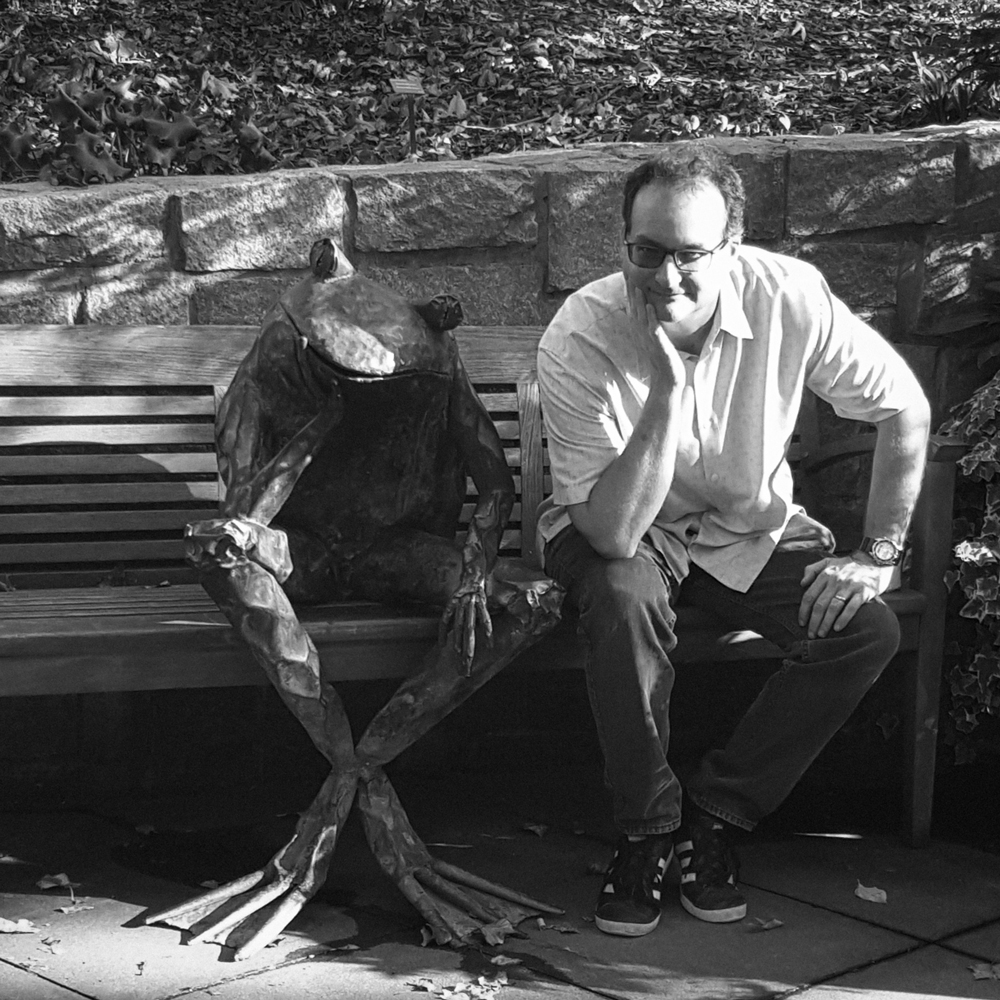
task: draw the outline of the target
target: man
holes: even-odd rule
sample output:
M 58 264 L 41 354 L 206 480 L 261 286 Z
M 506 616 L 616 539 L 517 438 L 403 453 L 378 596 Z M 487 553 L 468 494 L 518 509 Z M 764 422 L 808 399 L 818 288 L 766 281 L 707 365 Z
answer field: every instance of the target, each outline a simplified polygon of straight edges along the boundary
M 749 829 L 779 805 L 887 664 L 898 646 L 898 623 L 879 596 L 889 586 L 920 486 L 929 424 L 929 406 L 913 374 L 892 348 L 833 295 L 819 273 L 803 261 L 740 245 L 745 197 L 738 173 L 711 145 L 685 143 L 670 147 L 632 172 L 624 186 L 622 271 L 592 283 L 567 298 L 540 341 L 538 366 L 553 478 L 553 494 L 539 513 L 545 569 L 566 588 L 589 646 L 587 680 L 621 838 L 602 887 L 594 919 L 601 931 L 624 935 L 648 934 L 659 922 L 661 878 L 673 854 L 680 861 L 680 902 L 692 915 L 714 923 L 741 919 L 747 911 L 728 831 Z M 681 593 L 730 628 L 751 628 L 778 644 L 786 656 L 722 749 L 709 752 L 682 791 L 667 758 L 676 597 Z M 858 551 L 835 558 L 832 534 L 792 502 L 792 481 L 785 455 L 805 387 L 831 403 L 839 415 L 876 423 L 878 432 L 864 540 Z

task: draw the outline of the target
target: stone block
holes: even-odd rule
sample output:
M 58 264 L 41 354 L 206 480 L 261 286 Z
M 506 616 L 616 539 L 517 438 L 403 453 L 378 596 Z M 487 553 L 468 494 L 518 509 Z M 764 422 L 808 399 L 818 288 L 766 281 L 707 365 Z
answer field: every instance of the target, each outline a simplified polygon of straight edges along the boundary
M 522 168 L 476 165 L 431 164 L 373 170 L 351 174 L 356 201 L 355 246 L 361 252 L 426 250 L 456 247 L 492 247 L 536 243 L 538 232 L 532 171 Z
M 994 241 L 989 235 L 978 237 L 948 237 L 932 241 L 926 250 L 924 266 L 923 298 L 926 307 L 933 307 L 945 302 L 975 294 L 973 275 L 976 261 L 992 250 Z M 1000 227 L 1000 218 L 994 222 Z
M 548 250 L 549 254 L 549 289 L 575 289 L 619 268 L 623 228 L 622 193 L 625 178 L 632 169 L 659 149 L 658 144 L 638 148 L 629 158 L 611 157 L 568 160 L 558 164 L 549 174 Z M 747 195 L 746 218 L 746 238 L 767 239 L 782 235 L 784 225 L 784 172 L 785 151 L 779 140 L 731 140 L 713 139 L 696 141 L 710 144 L 728 154 L 744 182 Z
M 906 224 L 938 222 L 945 219 L 955 208 L 955 141 L 918 137 L 896 136 L 849 135 L 827 138 L 786 138 L 789 156 L 787 223 L 790 235 L 805 235 Z
M 320 237 L 329 237 L 343 247 L 348 226 L 347 180 L 339 174 L 327 169 L 305 169 L 244 176 L 186 179 L 172 189 L 179 202 L 180 246 L 186 270 L 194 272 L 296 268 L 307 266 L 311 245 Z
M 161 265 L 138 265 L 95 269 L 86 279 L 84 295 L 86 316 L 89 322 L 134 325 L 156 324 L 171 325 L 184 325 L 190 321 L 188 302 L 191 286 L 190 279 Z
M 9 186 L 0 191 L 0 270 L 10 271 L 40 269 L 56 266 L 101 266 L 131 261 L 144 261 L 164 256 L 163 219 L 166 202 L 166 194 L 156 185 L 126 181 L 119 184 L 74 189 L 58 188 L 36 183 L 19 187 Z
M 15 273 L 0 276 L 0 323 L 39 323 L 62 324 L 73 323 L 81 304 L 83 295 L 83 277 L 78 271 L 53 268 L 39 271 Z
M 880 243 L 835 241 L 829 242 L 805 241 L 785 251 L 811 263 L 822 272 L 833 292 L 855 310 L 865 310 L 894 305 L 896 300 L 896 284 L 900 247 L 898 243 Z
M 442 265 L 412 268 L 393 268 L 371 265 L 359 269 L 374 280 L 384 283 L 412 301 L 426 300 L 437 294 L 454 294 L 462 304 L 465 325 L 540 325 L 544 322 L 540 310 L 540 298 L 542 286 L 542 267 L 537 261 L 519 263 L 486 263 L 478 265 Z
M 298 280 L 296 271 L 281 275 L 214 275 L 196 278 L 191 300 L 192 323 L 215 325 L 258 325 L 283 291 Z

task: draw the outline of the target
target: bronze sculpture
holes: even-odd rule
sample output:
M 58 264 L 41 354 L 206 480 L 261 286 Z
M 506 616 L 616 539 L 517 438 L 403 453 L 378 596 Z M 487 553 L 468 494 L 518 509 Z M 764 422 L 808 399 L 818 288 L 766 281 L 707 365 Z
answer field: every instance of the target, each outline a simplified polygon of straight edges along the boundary
M 341 828 L 356 796 L 369 843 L 381 865 L 427 922 L 436 943 L 461 945 L 478 931 L 495 941 L 530 913 L 559 911 L 432 858 L 411 826 L 382 768 L 557 622 L 561 590 L 538 571 L 496 556 L 514 498 L 514 486 L 496 430 L 469 382 L 450 331 L 462 320 L 459 303 L 447 295 L 416 306 L 356 272 L 331 241 L 321 239 L 311 250 L 311 273 L 284 294 L 269 315 L 222 402 L 215 427 L 220 466 L 227 488 L 221 518 L 187 526 L 187 552 L 205 587 L 249 645 L 279 693 L 333 769 L 290 840 L 262 869 L 147 919 L 193 930 L 194 939 L 230 944 L 239 958 L 249 957 L 275 938 L 323 883 Z M 374 718 L 356 746 L 340 698 L 322 673 L 316 649 L 291 604 L 339 599 L 404 600 L 443 605 L 442 640 Z M 479 496 L 463 545 L 454 540 L 469 473 Z

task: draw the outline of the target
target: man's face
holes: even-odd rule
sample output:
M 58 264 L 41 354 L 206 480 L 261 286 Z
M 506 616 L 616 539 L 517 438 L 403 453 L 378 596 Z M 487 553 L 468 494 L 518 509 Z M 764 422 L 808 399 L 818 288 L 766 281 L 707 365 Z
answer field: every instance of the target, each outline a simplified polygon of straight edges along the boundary
M 640 190 L 635 198 L 626 240 L 670 250 L 712 250 L 722 242 L 726 231 L 727 213 L 723 196 L 714 185 L 708 184 L 677 188 L 655 181 Z M 626 246 L 622 248 L 623 271 L 628 285 L 642 290 L 668 334 L 674 337 L 685 337 L 695 333 L 713 318 L 733 245 L 728 243 L 715 253 L 707 269 L 696 272 L 680 272 L 671 256 L 667 256 L 658 268 L 642 268 L 630 263 Z

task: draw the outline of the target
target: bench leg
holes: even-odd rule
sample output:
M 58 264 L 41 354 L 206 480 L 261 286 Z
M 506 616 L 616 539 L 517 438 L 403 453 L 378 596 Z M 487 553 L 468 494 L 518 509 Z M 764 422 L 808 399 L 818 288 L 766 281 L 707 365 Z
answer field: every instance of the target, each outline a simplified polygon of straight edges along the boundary
M 905 816 L 904 839 L 913 847 L 925 847 L 930 837 L 935 775 L 940 689 L 941 659 L 940 648 L 921 642 L 920 650 L 905 654 L 904 753 L 904 776 Z

